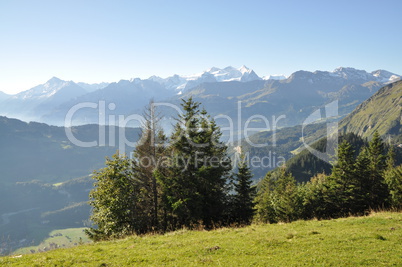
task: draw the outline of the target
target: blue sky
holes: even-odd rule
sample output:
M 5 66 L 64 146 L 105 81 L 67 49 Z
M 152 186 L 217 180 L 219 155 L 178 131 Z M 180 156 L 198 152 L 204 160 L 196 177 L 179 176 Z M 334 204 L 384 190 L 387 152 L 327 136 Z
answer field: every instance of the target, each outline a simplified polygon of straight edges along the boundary
M 0 0 L 0 91 L 15 93 L 45 82 L 53 76 L 78 82 L 111 82 L 135 77 L 146 78 L 154 74 L 163 77 L 179 74 L 191 74 L 200 72 L 213 66 L 220 67 L 245 65 L 255 70 L 258 75 L 281 74 L 288 75 L 297 70 L 332 70 L 340 66 L 353 67 L 370 71 L 382 68 L 402 75 L 401 52 L 402 36 L 400 32 L 402 22 L 400 16 L 402 1 L 397 0 L 299 1 L 157 1 L 100 1 Z

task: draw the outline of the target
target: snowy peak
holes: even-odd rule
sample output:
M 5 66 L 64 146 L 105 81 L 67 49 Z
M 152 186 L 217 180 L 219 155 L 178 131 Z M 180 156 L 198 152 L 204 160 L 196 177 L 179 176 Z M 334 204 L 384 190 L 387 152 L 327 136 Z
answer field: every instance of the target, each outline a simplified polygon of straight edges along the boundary
M 44 84 L 34 87 L 26 91 L 16 94 L 12 99 L 28 100 L 37 99 L 47 99 L 53 96 L 62 91 L 67 91 L 64 93 L 62 94 L 74 96 L 78 94 L 82 94 L 86 92 L 83 88 L 78 86 L 78 85 L 71 81 L 64 81 L 56 77 L 53 77 Z
M 223 69 L 217 68 L 215 67 L 211 68 L 203 73 L 204 74 L 208 73 L 212 75 L 218 82 L 237 81 L 241 81 L 243 82 L 255 80 L 260 80 L 261 78 L 252 70 L 243 65 L 239 68 L 237 69 L 231 66 L 229 66 Z
M 391 83 L 397 81 L 401 79 L 401 76 L 394 73 L 388 72 L 390 71 L 382 70 L 378 70 L 371 72 L 371 74 L 376 77 L 382 82 L 387 83 Z
M 336 81 L 342 81 L 340 80 L 351 82 L 358 84 L 362 84 L 368 82 L 379 82 L 385 84 L 387 84 L 401 79 L 401 76 L 387 71 L 381 70 L 374 71 L 370 73 L 366 72 L 367 71 L 348 67 L 340 67 L 331 72 L 325 71 L 317 71 L 313 72 L 303 71 L 298 71 L 292 74 L 289 78 L 289 80 L 299 79 L 300 80 L 306 80 L 310 83 L 314 83 L 318 82 L 327 81 L 331 79 L 335 82 Z
M 251 73 L 253 71 L 251 70 L 244 65 L 242 65 L 239 69 L 239 71 L 243 74 L 247 73 Z
M 332 73 L 337 75 L 343 78 L 348 79 L 362 80 L 371 81 L 375 81 L 383 83 L 391 83 L 401 79 L 401 76 L 390 72 L 385 70 L 377 70 L 370 73 L 369 73 L 364 70 L 360 70 L 352 68 L 338 67 L 340 68 L 335 69 Z
M 283 75 L 269 75 L 265 76 L 261 79 L 266 80 L 283 80 L 287 79 L 287 76 Z
M 106 82 L 90 84 L 81 82 L 78 82 L 77 85 L 83 88 L 88 92 L 92 92 L 97 90 L 102 89 L 108 86 L 111 83 L 106 83 Z
M 363 70 L 359 70 L 354 68 L 346 67 L 340 67 L 336 69 L 332 72 L 332 73 L 336 75 L 345 79 L 352 80 L 370 80 L 372 79 L 372 75 Z
M 164 79 L 156 76 L 151 77 L 148 79 L 157 82 L 164 86 L 168 89 L 174 90 L 180 92 L 184 90 L 198 85 L 205 82 L 222 82 L 237 81 L 244 82 L 256 80 L 261 80 L 261 78 L 252 70 L 243 65 L 239 68 L 235 68 L 231 66 L 226 67 L 222 69 L 215 67 L 210 68 L 201 73 L 192 75 L 184 76 L 175 75 Z

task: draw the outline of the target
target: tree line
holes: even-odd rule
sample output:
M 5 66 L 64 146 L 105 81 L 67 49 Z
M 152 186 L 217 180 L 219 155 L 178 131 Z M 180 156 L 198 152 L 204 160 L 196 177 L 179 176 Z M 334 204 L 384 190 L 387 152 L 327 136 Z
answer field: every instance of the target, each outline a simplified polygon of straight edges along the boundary
M 322 173 L 314 176 L 307 182 L 298 182 L 285 166 L 269 172 L 256 186 L 252 186 L 253 176 L 244 156 L 237 165 L 228 156 L 228 148 L 221 140 L 221 131 L 214 121 L 204 109 L 200 109 L 200 104 L 190 98 L 182 102 L 183 114 L 179 115 L 171 135 L 167 137 L 160 125 L 161 118 L 151 103 L 145 112 L 140 142 L 136 147 L 131 158 L 117 154 L 106 161 L 106 167 L 94 172 L 95 187 L 90 193 L 90 203 L 93 209 L 91 219 L 95 226 L 85 231 L 95 241 L 135 234 L 143 234 L 151 232 L 161 233 L 183 228 L 202 228 L 210 229 L 221 226 L 249 224 L 253 221 L 267 223 L 288 222 L 300 219 L 324 219 L 355 215 L 366 215 L 372 210 L 395 208 L 402 209 L 402 166 L 395 167 L 395 151 L 391 148 L 387 150 L 378 133 L 375 133 L 371 141 L 365 146 L 356 135 L 342 141 L 338 148 L 338 157 L 329 174 Z
M 365 215 L 374 210 L 393 209 L 402 209 L 402 165 L 395 168 L 395 151 L 392 146 L 386 151 L 384 143 L 377 132 L 367 146 L 362 146 L 359 151 L 355 151 L 353 145 L 345 139 L 338 147 L 338 160 L 333 166 L 330 174 L 321 173 L 314 176 L 307 182 L 297 183 L 295 177 L 283 167 L 279 169 L 269 172 L 258 185 L 257 194 L 255 201 L 256 207 L 255 220 L 272 223 L 281 221 L 288 222 L 300 219 L 325 219 L 342 217 L 354 215 L 354 216 Z M 358 146 L 361 146 L 359 138 L 352 136 L 351 140 L 358 140 Z

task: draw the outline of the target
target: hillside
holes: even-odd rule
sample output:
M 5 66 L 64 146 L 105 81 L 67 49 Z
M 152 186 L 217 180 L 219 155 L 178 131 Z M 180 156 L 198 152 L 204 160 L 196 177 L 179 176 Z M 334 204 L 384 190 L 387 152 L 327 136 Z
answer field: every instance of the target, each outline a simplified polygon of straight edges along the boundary
M 58 249 L 53 251 L 28 255 L 18 255 L 0 258 L 0 265 L 5 266 L 29 266 L 33 265 L 44 266 L 155 266 L 165 265 L 170 266 L 214 265 L 229 266 L 299 266 L 303 265 L 344 266 L 355 266 L 359 265 L 384 266 L 399 265 L 401 261 L 398 251 L 402 251 L 402 245 L 400 238 L 402 231 L 402 213 L 381 212 L 372 214 L 366 217 L 352 217 L 333 220 L 315 221 L 298 221 L 287 224 L 270 224 L 253 225 L 243 228 L 226 228 L 209 231 L 192 231 L 182 230 L 162 235 L 149 235 L 141 237 L 135 236 L 121 240 L 84 245 L 68 249 Z
M 360 105 L 340 123 L 340 129 L 344 132 L 353 132 L 364 137 L 370 137 L 377 130 L 381 136 L 391 136 L 395 138 L 395 141 L 401 141 L 401 129 L 402 85 L 402 81 L 398 81 L 384 87 L 367 100 Z
M 110 156 L 116 152 L 119 142 L 118 138 L 120 132 L 125 134 L 128 140 L 135 141 L 139 138 L 139 130 L 135 128 L 129 128 L 125 129 L 111 126 L 105 128 L 105 146 L 81 147 L 76 145 L 67 137 L 65 128 L 46 125 L 46 124 L 33 122 L 27 123 L 18 120 L 0 116 L 0 147 L 2 152 L 0 156 L 0 183 L 11 183 L 37 180 L 54 183 L 63 182 L 70 179 L 88 175 L 94 170 L 102 167 L 106 156 Z M 76 139 L 84 142 L 97 141 L 98 143 L 102 141 L 99 132 L 102 129 L 97 125 L 84 125 L 71 128 L 73 135 Z M 109 133 L 114 131 L 115 135 L 109 139 Z M 128 154 L 133 148 L 125 147 Z M 109 141 L 114 139 L 114 143 Z
M 367 145 L 367 139 L 370 139 L 375 131 L 378 131 L 388 145 L 396 145 L 402 142 L 401 116 L 402 96 L 402 82 L 400 81 L 388 85 L 382 88 L 371 97 L 356 108 L 347 116 L 339 122 L 340 143 L 345 137 L 347 141 L 353 145 L 357 153 L 363 145 Z M 299 182 L 308 181 L 310 178 L 318 173 L 329 173 L 332 167 L 331 164 L 324 162 L 313 155 L 306 149 L 304 149 L 303 143 L 297 138 L 302 136 L 300 126 L 290 128 L 282 129 L 277 132 L 279 140 L 284 138 L 286 135 L 293 138 L 287 140 L 288 154 L 278 153 L 287 159 L 286 166 L 288 171 L 292 173 Z M 325 124 L 318 124 L 316 125 L 310 125 L 304 133 L 312 143 L 312 147 L 320 151 L 325 151 L 326 143 L 325 134 L 326 136 Z M 253 136 L 253 138 L 259 140 L 259 143 L 270 141 L 268 133 L 261 133 Z M 397 164 L 400 164 L 402 159 L 402 150 L 396 147 Z M 251 154 L 263 153 L 264 149 L 255 149 L 251 148 Z M 270 148 L 273 152 L 283 148 L 279 145 L 274 148 Z M 292 146 L 296 155 L 291 157 Z

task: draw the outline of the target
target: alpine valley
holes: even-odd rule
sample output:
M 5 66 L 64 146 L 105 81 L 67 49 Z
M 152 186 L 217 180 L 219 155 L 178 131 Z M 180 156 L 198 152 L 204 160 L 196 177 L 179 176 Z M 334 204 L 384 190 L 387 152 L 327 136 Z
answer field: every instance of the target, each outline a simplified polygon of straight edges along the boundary
M 201 73 L 188 76 L 175 75 L 165 78 L 154 76 L 147 79 L 136 78 L 110 83 L 89 84 L 80 82 L 66 81 L 54 77 L 43 84 L 11 96 L 0 92 L 0 199 L 0 255 L 21 251 L 25 247 L 35 250 L 60 246 L 69 246 L 81 241 L 84 236 L 81 228 L 88 225 L 90 210 L 88 203 L 88 192 L 93 188 L 92 171 L 104 167 L 105 157 L 110 157 L 123 144 L 128 155 L 134 148 L 123 141 L 137 142 L 141 132 L 139 120 L 128 121 L 131 115 L 143 115 L 144 108 L 151 99 L 161 104 L 163 119 L 161 123 L 171 129 L 172 117 L 176 117 L 182 100 L 191 97 L 205 108 L 223 130 L 222 140 L 229 140 L 229 150 L 232 156 L 239 149 L 249 153 L 249 157 L 267 155 L 274 161 L 263 167 L 253 169 L 255 182 L 261 179 L 267 171 L 276 168 L 279 158 L 286 160 L 286 167 L 299 182 L 306 181 L 317 173 L 328 172 L 331 165 L 319 161 L 309 151 L 304 150 L 306 143 L 319 150 L 325 149 L 327 123 L 337 122 L 342 139 L 352 140 L 362 148 L 376 131 L 392 146 L 396 147 L 397 161 L 402 159 L 398 146 L 401 142 L 402 76 L 385 70 L 368 71 L 341 67 L 331 71 L 298 71 L 287 77 L 280 75 L 259 76 L 252 70 L 244 66 L 239 68 L 227 67 L 222 69 L 213 67 Z M 61 238 L 58 233 L 70 228 L 77 229 L 69 234 L 78 236 L 76 241 L 66 237 L 63 244 L 52 244 Z M 69 131 L 81 142 L 97 141 L 96 145 L 83 148 L 70 140 Z M 245 125 L 254 129 L 250 135 L 241 134 Z M 338 106 L 335 115 L 326 108 L 334 103 Z M 268 144 L 264 146 L 256 146 L 252 144 Z M 320 114 L 311 119 L 311 114 L 316 114 Z M 107 135 L 101 136 L 101 129 Z M 71 121 L 66 121 L 66 117 L 71 117 Z M 50 238 L 51 242 L 44 242 Z

